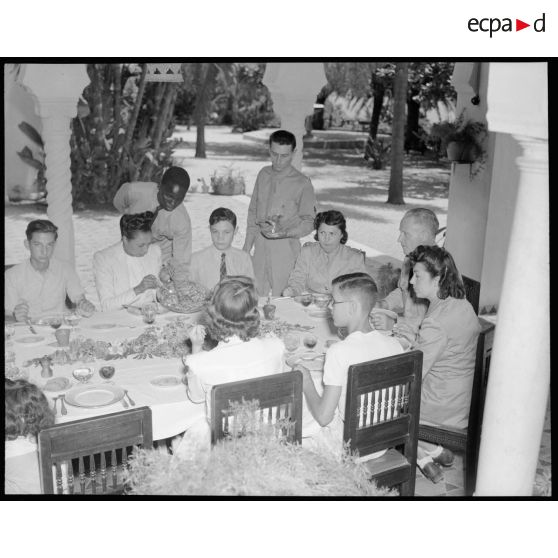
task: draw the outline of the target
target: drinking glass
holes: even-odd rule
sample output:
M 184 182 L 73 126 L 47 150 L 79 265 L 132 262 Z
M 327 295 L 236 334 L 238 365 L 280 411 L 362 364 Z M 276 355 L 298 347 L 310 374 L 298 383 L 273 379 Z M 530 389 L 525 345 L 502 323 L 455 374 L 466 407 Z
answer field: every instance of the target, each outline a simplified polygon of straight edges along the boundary
M 63 321 L 62 316 L 54 316 L 49 319 L 49 323 L 50 327 L 56 330 L 61 326 Z
M 152 324 L 155 322 L 156 312 L 156 306 L 152 303 L 147 303 L 142 306 L 142 313 L 144 322 L 148 324 Z
M 10 340 L 13 336 L 15 333 L 15 327 L 13 324 L 9 323 L 5 323 L 5 330 L 6 346 L 13 346 L 13 344 Z
M 109 380 L 114 376 L 115 372 L 115 368 L 112 366 L 102 366 L 99 370 L 99 374 L 106 382 L 107 383 L 113 383 Z
M 288 332 L 285 336 L 283 340 L 287 351 L 292 352 L 296 350 L 300 343 L 300 339 L 299 335 L 293 332 Z
M 313 349 L 316 345 L 318 340 L 316 336 L 310 333 L 304 336 L 303 340 L 303 344 L 309 349 Z
M 72 329 L 73 333 L 72 337 L 74 337 L 76 330 L 76 329 L 78 325 L 81 320 L 81 316 L 79 314 L 75 313 L 71 313 L 64 316 L 64 320 L 68 326 L 69 325 Z

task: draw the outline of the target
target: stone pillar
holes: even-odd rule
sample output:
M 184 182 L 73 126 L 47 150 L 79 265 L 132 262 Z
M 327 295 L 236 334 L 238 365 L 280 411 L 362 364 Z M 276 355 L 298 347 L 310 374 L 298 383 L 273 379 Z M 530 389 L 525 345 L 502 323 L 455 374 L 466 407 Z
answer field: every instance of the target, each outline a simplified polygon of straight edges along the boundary
M 264 83 L 270 92 L 274 107 L 274 112 L 281 118 L 281 128 L 290 131 L 296 136 L 297 150 L 292 162 L 293 166 L 300 170 L 303 156 L 303 137 L 305 133 L 305 117 L 313 113 L 313 106 L 321 87 L 325 85 L 327 81 L 322 63 L 304 63 L 300 62 L 286 63 L 268 63 L 262 82 Z
M 34 96 L 36 113 L 42 118 L 47 186 L 47 217 L 60 229 L 55 250 L 55 257 L 75 265 L 71 175 L 70 166 L 70 153 L 71 119 L 76 116 L 78 99 L 89 80 L 85 64 L 25 64 L 19 81 Z
M 475 496 L 531 496 L 549 392 L 550 368 L 549 262 L 549 198 L 546 64 L 490 64 L 487 117 L 491 130 L 512 133 L 522 148 L 522 155 L 516 159 L 520 174 L 518 190 L 499 307 L 486 399 Z M 514 89 L 513 102 L 508 93 Z

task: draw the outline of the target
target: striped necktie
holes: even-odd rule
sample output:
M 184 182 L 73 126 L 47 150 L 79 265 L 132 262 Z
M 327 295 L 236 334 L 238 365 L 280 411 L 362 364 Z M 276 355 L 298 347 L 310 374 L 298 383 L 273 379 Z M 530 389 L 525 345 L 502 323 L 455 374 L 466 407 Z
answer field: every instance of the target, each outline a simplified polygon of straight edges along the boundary
M 226 256 L 224 252 L 221 254 L 220 271 L 220 282 L 226 277 L 227 273 L 226 263 L 225 258 Z

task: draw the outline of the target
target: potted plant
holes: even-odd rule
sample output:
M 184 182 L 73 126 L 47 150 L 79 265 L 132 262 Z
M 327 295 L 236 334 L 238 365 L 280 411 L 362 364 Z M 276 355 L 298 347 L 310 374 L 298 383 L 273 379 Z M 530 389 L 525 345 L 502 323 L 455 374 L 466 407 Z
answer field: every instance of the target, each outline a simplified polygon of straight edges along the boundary
M 220 172 L 216 170 L 210 178 L 210 182 L 212 187 L 212 193 L 216 195 L 234 195 L 245 194 L 245 181 L 243 175 L 235 169 L 233 165 L 231 165 L 223 168 Z
M 439 141 L 441 149 L 446 151 L 447 157 L 449 161 L 460 164 L 476 164 L 477 168 L 472 175 L 476 174 L 483 166 L 486 160 L 486 152 L 483 145 L 488 133 L 486 126 L 483 122 L 477 121 L 470 119 L 465 119 L 463 110 L 454 122 L 447 121 L 433 125 L 430 135 L 433 140 Z

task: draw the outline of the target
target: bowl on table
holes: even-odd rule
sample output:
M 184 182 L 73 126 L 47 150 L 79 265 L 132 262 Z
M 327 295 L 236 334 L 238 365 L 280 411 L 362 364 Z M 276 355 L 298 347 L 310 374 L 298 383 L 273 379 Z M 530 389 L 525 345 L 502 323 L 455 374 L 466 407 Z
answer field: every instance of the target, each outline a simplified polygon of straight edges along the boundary
M 309 292 L 305 294 L 297 295 L 293 297 L 295 301 L 296 302 L 303 305 L 304 307 L 309 306 L 312 302 L 312 296 Z
M 92 368 L 78 368 L 72 371 L 72 373 L 73 377 L 81 383 L 86 383 L 92 378 L 93 374 L 94 373 Z
M 330 295 L 326 294 L 314 294 L 313 297 L 313 301 L 316 307 L 321 308 L 325 308 L 327 307 L 329 303 L 331 298 Z

